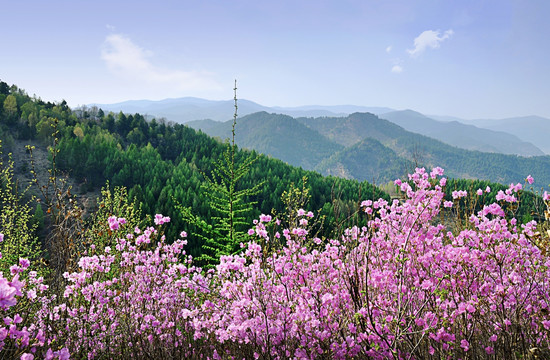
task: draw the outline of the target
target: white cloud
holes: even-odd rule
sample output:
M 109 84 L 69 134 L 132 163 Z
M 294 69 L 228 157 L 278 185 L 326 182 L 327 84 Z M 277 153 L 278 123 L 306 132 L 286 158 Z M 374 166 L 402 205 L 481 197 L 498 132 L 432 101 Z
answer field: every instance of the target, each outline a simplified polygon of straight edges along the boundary
M 101 59 L 104 60 L 108 68 L 115 74 L 119 76 L 135 80 L 140 80 L 147 83 L 166 86 L 178 90 L 210 90 L 219 89 L 220 87 L 212 78 L 212 73 L 197 71 L 186 71 L 171 69 L 165 69 L 157 66 L 152 63 L 153 53 L 140 47 L 134 43 L 127 37 L 121 34 L 111 34 L 106 37 L 101 52 Z
M 403 67 L 399 65 L 394 65 L 391 70 L 392 73 L 401 73 L 403 71 Z
M 428 48 L 432 48 L 434 49 L 440 47 L 440 43 L 449 38 L 454 33 L 452 29 L 448 29 L 450 30 L 445 31 L 441 37 L 439 31 L 428 30 L 423 32 L 418 36 L 414 40 L 414 49 L 408 49 L 407 52 L 413 57 L 419 56 L 421 54 Z
M 386 52 L 389 53 L 391 52 L 392 48 L 392 46 L 388 46 L 386 49 Z

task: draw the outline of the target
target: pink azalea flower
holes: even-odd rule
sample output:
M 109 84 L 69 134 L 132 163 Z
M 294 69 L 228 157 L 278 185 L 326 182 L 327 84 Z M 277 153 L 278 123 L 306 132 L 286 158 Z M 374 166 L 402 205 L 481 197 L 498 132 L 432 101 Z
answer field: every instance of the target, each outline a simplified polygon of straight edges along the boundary
M 162 225 L 166 223 L 170 222 L 170 217 L 166 216 L 164 216 L 161 214 L 156 214 L 155 217 L 154 221 L 156 225 Z
M 56 352 L 56 354 L 59 358 L 59 360 L 69 360 L 70 358 L 70 354 L 68 349 L 66 348 L 62 348 L 62 349 Z
M 430 172 L 430 176 L 433 180 L 434 179 L 438 176 L 442 176 L 444 174 L 444 170 L 440 167 L 436 167 Z
M 372 200 L 364 200 L 363 202 L 362 200 L 361 207 L 367 207 L 372 205 Z
M 108 218 L 108 222 L 110 230 L 114 231 L 119 229 L 119 224 L 118 220 L 116 216 L 112 216 Z
M 17 301 L 16 301 L 15 297 L 17 290 L 15 287 L 11 286 L 9 282 L 4 278 L 0 276 L 0 306 L 5 308 L 10 307 L 15 305 Z
M 272 217 L 270 215 L 266 215 L 262 214 L 260 216 L 260 221 L 262 222 L 266 222 L 266 223 L 271 221 Z
M 464 190 L 460 190 L 458 191 L 453 191 L 452 194 L 453 199 L 456 199 L 461 198 L 467 196 L 467 192 Z

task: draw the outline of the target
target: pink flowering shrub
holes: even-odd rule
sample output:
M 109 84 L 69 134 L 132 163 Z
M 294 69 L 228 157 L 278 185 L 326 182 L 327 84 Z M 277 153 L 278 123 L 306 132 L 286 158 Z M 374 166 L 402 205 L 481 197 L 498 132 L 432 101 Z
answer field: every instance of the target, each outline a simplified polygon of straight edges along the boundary
M 482 206 L 478 212 L 469 215 L 466 226 L 449 229 L 441 222 L 441 216 L 451 214 L 469 194 L 459 190 L 447 202 L 443 190 L 446 180 L 440 167 L 429 173 L 419 168 L 406 181 L 395 181 L 404 196 L 403 201 L 365 200 L 360 204 L 369 221 L 367 227 L 347 229 L 338 239 L 318 239 L 309 231 L 315 214 L 299 208 L 291 229 L 282 228 L 280 219 L 262 214 L 249 231 L 251 242 L 242 245 L 242 253 L 221 258 L 216 268 L 205 272 L 195 266 L 183 249 L 186 243 L 183 239 L 166 244 L 161 228 L 171 220 L 161 215 L 154 217 L 156 227 L 130 229 L 124 218 L 108 217 L 112 245 L 97 250 L 92 246 L 78 262 L 79 270 L 65 275 L 67 283 L 60 294 L 46 294 L 47 286 L 31 271 L 24 282 L 19 280 L 30 264 L 24 259 L 12 267 L 12 281 L 0 276 L 0 305 L 6 327 L 0 327 L 0 349 L 23 358 L 82 358 L 243 359 L 342 359 L 365 358 L 379 359 L 480 358 L 509 359 L 527 358 L 534 350 L 544 353 L 550 346 L 550 259 L 534 240 L 543 237 L 534 221 L 523 224 L 505 214 L 506 206 L 517 203 L 523 187 L 517 184 L 499 194 L 497 203 Z M 481 196 L 491 189 L 479 189 L 470 196 Z
M 116 239 L 116 248 L 106 247 L 103 254 L 82 257 L 79 262 L 79 271 L 64 275 L 69 282 L 63 294 L 64 301 L 51 311 L 61 323 L 57 337 L 66 339 L 67 346 L 76 357 L 99 358 L 153 358 L 164 359 L 179 358 L 184 359 L 201 350 L 200 342 L 194 338 L 193 323 L 197 315 L 200 298 L 208 293 L 210 285 L 199 269 L 193 267 L 183 248 L 187 241 L 177 240 L 172 244 L 166 244 L 163 235 L 159 239 L 157 229 L 150 227 L 142 231 L 138 227 L 125 236 Z M 115 236 L 123 236 L 122 228 L 126 222 L 123 218 L 109 217 L 109 225 Z M 169 218 L 156 216 L 155 221 L 158 225 L 169 222 Z
M 365 203 L 365 213 L 378 213 L 365 228 L 348 230 L 340 240 L 329 240 L 321 250 L 305 247 L 307 233 L 302 229 L 283 230 L 287 246 L 267 256 L 256 242 L 251 242 L 243 255 L 223 257 L 215 275 L 219 282 L 218 299 L 204 302 L 197 331 L 202 336 L 209 336 L 219 344 L 220 357 L 239 356 L 262 358 L 394 358 L 485 358 L 493 354 L 499 358 L 527 357 L 530 347 L 548 348 L 550 324 L 550 284 L 549 261 L 530 240 L 536 230 L 534 222 L 518 226 L 514 218 L 508 222 L 500 205 L 494 204 L 469 217 L 472 227 L 453 234 L 436 222 L 444 197 L 441 186 L 435 179 L 438 173 L 427 174 L 422 168 L 409 177 L 413 184 L 399 183 L 407 199 L 402 203 L 396 200 L 390 204 L 383 200 Z M 261 218 L 250 233 L 259 236 L 262 243 L 271 242 L 265 224 L 275 220 Z M 516 201 L 509 194 L 505 192 L 504 201 Z M 520 191 L 514 184 L 511 191 Z
M 29 271 L 30 261 L 21 257 L 18 264 L 10 266 L 11 280 L 5 279 L 4 274 L 0 273 L 0 312 L 2 319 L 0 326 L 0 354 L 2 358 L 20 358 L 24 360 L 32 360 L 36 355 L 48 360 L 55 359 L 65 360 L 69 358 L 68 349 L 62 346 L 59 350 L 51 350 L 61 344 L 52 344 L 54 339 L 48 338 L 41 324 L 34 321 L 34 316 L 41 307 L 42 294 L 49 288 L 43 282 L 43 278 L 37 276 L 36 271 Z M 0 241 L 4 241 L 4 235 L 0 233 Z

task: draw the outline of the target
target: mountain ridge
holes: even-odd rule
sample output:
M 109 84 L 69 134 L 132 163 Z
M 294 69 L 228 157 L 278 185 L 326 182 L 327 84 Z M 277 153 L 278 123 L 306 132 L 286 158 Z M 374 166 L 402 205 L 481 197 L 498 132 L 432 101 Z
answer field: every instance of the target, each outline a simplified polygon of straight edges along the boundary
M 284 115 L 263 112 L 249 115 L 239 119 L 247 138 L 255 141 L 244 141 L 237 130 L 237 144 L 276 157 L 295 165 L 314 169 L 325 175 L 335 175 L 362 180 L 372 181 L 376 172 L 379 181 L 389 181 L 404 175 L 404 169 L 411 172 L 416 165 L 428 167 L 440 166 L 446 169 L 448 175 L 459 178 L 488 180 L 501 183 L 518 182 L 530 173 L 537 181 L 536 186 L 546 186 L 550 181 L 550 156 L 538 156 L 526 157 L 462 149 L 424 135 L 411 132 L 396 124 L 369 113 L 354 113 L 345 117 L 294 118 Z M 228 126 L 224 129 L 217 125 L 212 128 L 203 130 L 209 135 L 221 137 L 228 136 Z M 305 151 L 303 145 L 293 147 L 299 137 L 297 133 L 309 135 L 305 137 L 312 139 L 310 151 Z M 300 155 L 316 153 L 316 158 L 300 159 Z M 295 157 L 280 157 L 282 149 Z M 287 121 L 287 126 L 277 125 L 277 119 Z M 299 127 L 296 123 L 300 123 L 314 132 Z M 368 170 L 368 164 L 373 165 L 374 173 Z M 287 132 L 281 130 L 286 127 L 294 129 Z M 381 161 L 374 159 L 386 159 Z
M 238 111 L 240 117 L 261 111 L 287 115 L 295 118 L 344 117 L 356 112 L 368 112 L 383 117 L 387 117 L 408 130 L 432 137 L 455 146 L 471 150 L 495 152 L 525 156 L 534 156 L 550 154 L 550 143 L 545 138 L 544 134 L 550 134 L 550 119 L 534 116 L 516 118 L 488 120 L 466 120 L 451 116 L 432 115 L 428 116 L 412 110 L 397 110 L 386 107 L 373 107 L 353 105 L 308 105 L 292 107 L 284 107 L 278 106 L 268 107 L 246 99 L 240 99 Z M 184 97 L 159 100 L 133 100 L 112 104 L 89 104 L 107 111 L 133 113 L 144 113 L 148 119 L 154 117 L 163 118 L 176 123 L 186 123 L 192 121 L 208 119 L 221 122 L 230 120 L 234 109 L 234 100 L 210 100 L 194 97 Z M 418 113 L 423 118 L 429 118 L 433 127 L 427 131 L 426 126 L 416 129 L 395 118 L 395 114 L 413 112 L 418 119 Z M 517 125 L 526 121 L 531 123 L 518 129 Z M 476 128 L 465 128 L 466 124 Z M 456 133 L 463 134 L 461 139 Z M 487 132 L 482 129 L 493 131 Z M 454 124 L 453 121 L 461 124 Z
M 126 113 L 143 112 L 159 117 L 164 117 L 173 122 L 182 123 L 197 120 L 209 119 L 217 121 L 226 121 L 231 118 L 230 114 L 234 112 L 234 100 L 210 100 L 194 97 L 183 97 L 181 98 L 171 98 L 159 100 L 131 100 L 110 104 L 91 103 L 85 106 L 91 107 L 93 106 L 117 113 L 121 111 Z M 395 110 L 387 107 L 373 107 L 353 105 L 310 105 L 290 107 L 275 106 L 271 107 L 265 106 L 250 100 L 238 99 L 239 116 L 243 116 L 260 111 L 274 112 L 295 117 L 344 116 L 350 113 L 360 111 L 364 112 L 381 113 L 389 112 Z
M 343 146 L 332 142 L 316 131 L 307 127 L 292 117 L 281 114 L 270 114 L 266 112 L 259 112 L 239 118 L 236 127 L 235 141 L 240 147 L 252 149 L 265 154 L 279 159 L 293 165 L 302 167 L 307 170 L 313 170 L 321 160 L 342 149 Z M 230 137 L 232 128 L 232 119 L 209 128 L 201 129 L 209 135 L 223 139 Z
M 404 110 L 386 113 L 380 116 L 400 126 L 409 131 L 435 138 L 448 144 L 469 150 L 476 150 L 484 152 L 492 152 L 525 156 L 539 156 L 545 154 L 540 148 L 509 133 L 495 129 L 491 130 L 474 126 L 473 124 L 465 124 L 455 120 L 445 122 L 436 120 L 413 110 Z

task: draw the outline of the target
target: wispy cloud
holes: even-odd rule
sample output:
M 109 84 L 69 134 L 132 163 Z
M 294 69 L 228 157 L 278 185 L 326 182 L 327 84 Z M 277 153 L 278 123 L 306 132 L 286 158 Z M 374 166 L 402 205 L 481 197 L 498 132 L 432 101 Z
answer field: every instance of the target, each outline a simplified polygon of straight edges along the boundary
M 391 45 L 386 48 L 386 52 L 389 53 L 392 51 L 392 46 Z
M 111 34 L 106 37 L 101 52 L 101 58 L 106 64 L 109 69 L 116 75 L 153 84 L 169 86 L 176 90 L 210 90 L 219 89 L 220 87 L 212 78 L 212 74 L 207 72 L 197 71 L 185 71 L 173 69 L 167 69 L 157 66 L 152 63 L 153 53 L 136 45 L 131 39 L 124 35 L 120 34 Z
M 396 57 L 389 59 L 389 60 L 392 65 L 391 70 L 391 72 L 395 74 L 399 74 L 403 72 L 404 70 L 403 64 L 403 60 L 402 59 L 398 57 Z
M 440 31 L 428 30 L 422 32 L 419 36 L 414 39 L 414 49 L 408 49 L 407 51 L 411 57 L 416 57 L 423 53 L 428 47 L 434 49 L 440 47 L 440 43 L 449 38 L 454 34 L 453 30 L 449 29 L 440 36 Z
M 403 67 L 399 65 L 394 65 L 391 70 L 392 73 L 397 73 L 397 74 L 402 72 L 403 71 Z

